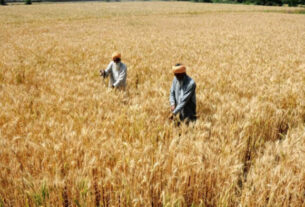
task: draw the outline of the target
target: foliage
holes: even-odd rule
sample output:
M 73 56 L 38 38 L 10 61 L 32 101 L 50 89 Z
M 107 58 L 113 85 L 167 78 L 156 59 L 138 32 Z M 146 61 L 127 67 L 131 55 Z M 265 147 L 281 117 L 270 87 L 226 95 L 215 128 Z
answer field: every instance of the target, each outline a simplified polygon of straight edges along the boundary
M 284 4 L 286 4 L 290 6 L 294 6 L 294 7 L 299 5 L 303 5 L 305 4 L 304 0 L 212 0 L 213 3 L 236 3 L 253 4 L 259 5 L 274 6 L 281 6 Z M 198 0 L 194 0 L 196 1 L 198 1 Z
M 302 2 L 299 0 L 283 0 L 284 5 L 285 4 L 289 4 L 287 5 L 292 6 L 294 7 L 300 4 L 304 4 L 304 2 Z

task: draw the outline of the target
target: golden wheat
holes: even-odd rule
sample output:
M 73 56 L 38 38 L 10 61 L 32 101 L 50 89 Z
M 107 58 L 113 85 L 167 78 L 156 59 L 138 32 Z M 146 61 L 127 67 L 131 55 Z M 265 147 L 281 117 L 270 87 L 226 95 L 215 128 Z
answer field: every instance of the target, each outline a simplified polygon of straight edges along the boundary
M 305 206 L 305 144 L 304 140 L 305 104 L 305 15 L 292 14 L 299 9 L 237 5 L 200 4 L 173 2 L 132 2 L 126 3 L 84 3 L 40 4 L 29 6 L 17 5 L 0 8 L 0 206 L 259 206 Z M 167 118 L 169 114 L 168 94 L 173 76 L 170 72 L 171 65 L 181 62 L 188 66 L 188 73 L 197 83 L 197 108 L 199 119 L 193 126 L 176 128 Z M 99 76 L 98 71 L 106 67 L 114 50 L 120 50 L 128 67 L 128 90 L 124 92 L 109 90 Z

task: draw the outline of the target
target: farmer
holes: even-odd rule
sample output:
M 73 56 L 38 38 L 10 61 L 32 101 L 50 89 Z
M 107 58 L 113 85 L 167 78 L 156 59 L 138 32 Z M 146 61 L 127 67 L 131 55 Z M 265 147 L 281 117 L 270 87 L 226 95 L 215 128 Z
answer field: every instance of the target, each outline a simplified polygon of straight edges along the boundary
M 176 64 L 172 69 L 175 76 L 170 90 L 170 98 L 171 112 L 170 119 L 174 119 L 172 118 L 179 113 L 179 117 L 181 121 L 186 121 L 187 124 L 191 121 L 195 121 L 196 119 L 196 94 L 195 92 L 196 88 L 196 84 L 193 79 L 186 74 L 186 68 L 185 66 L 180 64 Z
M 105 78 L 110 75 L 109 87 L 116 88 L 125 89 L 126 85 L 127 73 L 127 68 L 125 64 L 121 62 L 121 54 L 118 52 L 114 52 L 112 55 L 112 60 L 107 67 L 106 70 L 101 70 L 100 72 L 102 77 Z

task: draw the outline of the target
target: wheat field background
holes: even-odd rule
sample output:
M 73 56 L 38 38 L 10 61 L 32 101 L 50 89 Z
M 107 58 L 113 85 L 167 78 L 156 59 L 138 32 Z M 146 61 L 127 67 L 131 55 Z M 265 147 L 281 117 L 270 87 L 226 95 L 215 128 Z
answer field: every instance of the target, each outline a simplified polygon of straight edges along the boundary
M 110 3 L 89 2 L 85 3 L 35 4 L 30 6 L 16 5 L 0 8 L 0 206 L 212 206 L 305 206 L 305 15 L 295 13 L 302 9 L 238 5 L 200 4 L 181 2 L 136 2 Z M 197 82 L 197 111 L 199 118 L 195 125 L 177 127 L 167 119 L 170 109 L 168 98 L 172 79 L 171 66 L 179 62 L 188 66 L 187 73 Z M 99 76 L 99 70 L 105 68 L 111 59 L 111 53 L 116 50 L 122 52 L 122 60 L 128 67 L 128 90 L 124 92 L 110 90 Z

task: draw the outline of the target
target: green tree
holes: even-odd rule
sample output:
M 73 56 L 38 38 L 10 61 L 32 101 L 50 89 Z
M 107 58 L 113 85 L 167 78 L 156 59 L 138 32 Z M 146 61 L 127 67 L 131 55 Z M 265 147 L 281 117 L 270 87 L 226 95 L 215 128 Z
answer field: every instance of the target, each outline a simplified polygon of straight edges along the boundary
M 0 0 L 0 5 L 6 5 L 6 1 L 4 0 Z
M 297 6 L 299 2 L 297 1 L 299 0 L 283 0 L 284 5 L 285 4 L 287 4 L 291 7 L 292 6 Z
M 32 4 L 32 0 L 25 0 L 25 4 L 27 5 L 31 5 Z
M 283 3 L 282 0 L 253 0 L 253 3 L 259 5 L 275 6 L 282 6 Z

